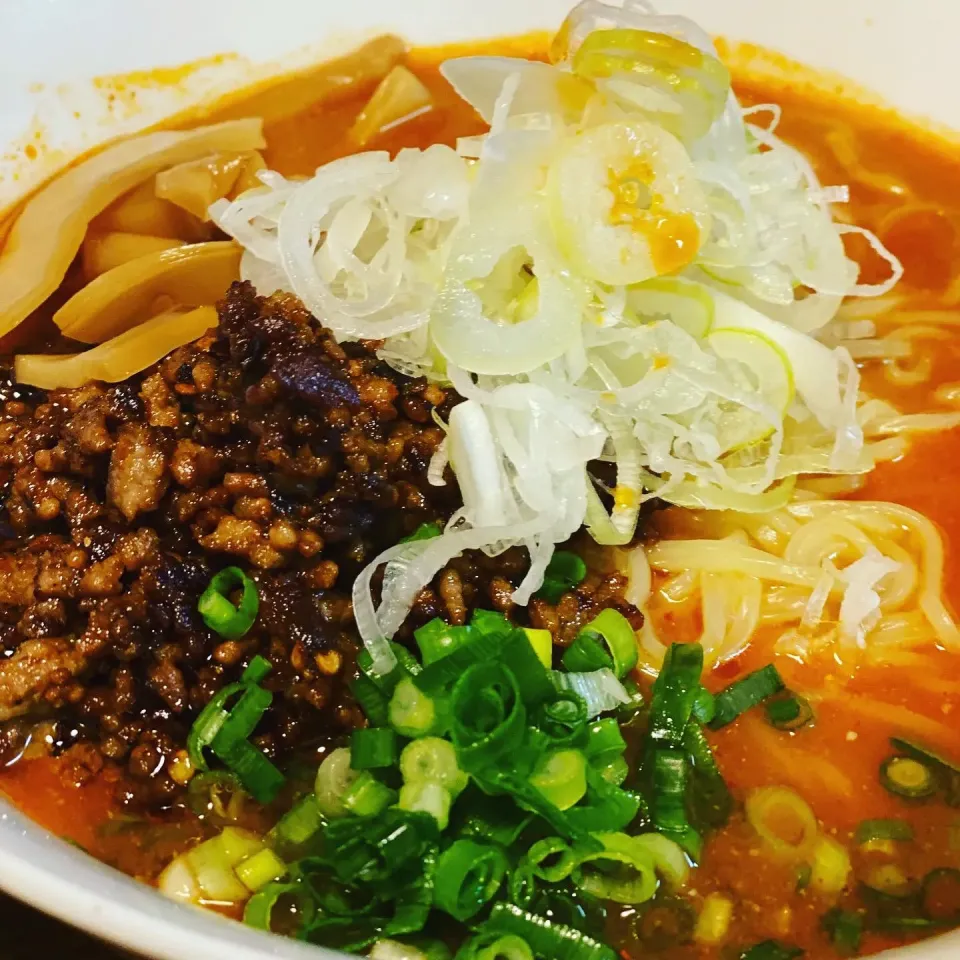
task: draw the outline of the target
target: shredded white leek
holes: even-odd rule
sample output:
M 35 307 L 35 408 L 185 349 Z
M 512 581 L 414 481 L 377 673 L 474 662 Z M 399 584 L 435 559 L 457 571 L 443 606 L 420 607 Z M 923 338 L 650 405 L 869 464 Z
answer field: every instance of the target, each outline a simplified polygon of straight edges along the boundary
M 554 546 L 585 524 L 600 544 L 625 545 L 633 538 L 641 504 L 652 496 L 691 506 L 762 513 L 786 505 L 799 475 L 865 473 L 896 438 L 867 444 L 858 410 L 858 373 L 847 347 L 857 339 L 830 325 L 844 297 L 885 295 L 902 274 L 902 266 L 871 233 L 834 221 L 831 205 L 847 200 L 846 188 L 821 185 L 807 159 L 776 136 L 779 107 L 740 108 L 707 33 L 684 17 L 661 16 L 635 0 L 620 6 L 586 0 L 571 12 L 553 48 L 553 64 L 498 57 L 464 57 L 444 65 L 446 79 L 491 124 L 489 133 L 449 147 L 362 154 L 333 161 L 301 183 L 262 171 L 263 186 L 210 208 L 213 220 L 246 248 L 241 272 L 263 293 L 291 290 L 341 339 L 376 339 L 381 357 L 401 372 L 451 383 L 466 401 L 454 409 L 444 444 L 431 462 L 429 481 L 438 485 L 449 462 L 464 500 L 441 538 L 392 548 L 376 559 L 355 582 L 354 605 L 359 630 L 380 673 L 395 663 L 387 641 L 403 622 L 417 594 L 452 556 L 473 548 L 494 555 L 515 544 L 528 548 L 532 566 L 513 596 L 522 605 L 539 586 Z M 888 280 L 862 285 L 842 239 L 859 232 L 890 268 Z M 849 584 L 850 626 L 863 624 L 879 570 L 872 567 L 861 585 Z M 612 507 L 606 507 L 586 467 L 601 458 L 617 468 Z M 793 564 L 783 582 L 818 586 L 820 568 Z M 370 594 L 373 572 L 386 564 L 380 607 Z M 760 571 L 770 560 L 744 544 L 743 561 Z M 896 433 L 900 425 L 889 415 L 872 437 Z M 672 570 L 668 547 L 650 558 Z M 709 550 L 693 566 L 708 570 Z

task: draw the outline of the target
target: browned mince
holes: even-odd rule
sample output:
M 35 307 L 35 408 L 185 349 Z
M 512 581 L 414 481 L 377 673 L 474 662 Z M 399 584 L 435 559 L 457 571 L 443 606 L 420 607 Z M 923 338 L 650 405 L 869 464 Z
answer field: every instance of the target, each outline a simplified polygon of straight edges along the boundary
M 274 704 L 256 736 L 256 744 L 276 759 L 343 733 L 363 721 L 348 689 L 359 644 L 352 618 L 350 586 L 369 559 L 425 522 L 445 519 L 458 504 L 453 476 L 441 487 L 427 484 L 427 466 L 443 435 L 432 416 L 446 417 L 457 397 L 424 380 L 410 380 L 385 367 L 363 344 L 339 344 L 292 297 L 257 298 L 249 285 L 235 284 L 219 306 L 220 329 L 122 384 L 46 392 L 0 384 L 0 722 L 0 760 L 9 762 L 20 754 L 32 727 L 41 720 L 55 748 L 76 761 L 63 767 L 79 783 L 109 764 L 123 765 L 122 800 L 153 809 L 168 805 L 182 786 L 169 775 L 171 757 L 182 749 L 191 723 L 216 690 L 233 681 L 256 652 L 271 660 Z M 512 612 L 510 594 L 525 572 L 526 553 L 517 549 L 496 559 L 470 554 L 451 563 L 420 596 L 401 637 L 435 615 L 462 624 L 477 605 Z M 261 596 L 260 614 L 252 631 L 240 641 L 225 641 L 206 628 L 196 611 L 199 596 L 216 570 L 235 563 L 252 573 Z M 622 601 L 623 577 L 594 576 L 555 607 L 535 599 L 521 617 L 566 643 L 603 606 L 616 605 L 636 620 L 640 614 Z

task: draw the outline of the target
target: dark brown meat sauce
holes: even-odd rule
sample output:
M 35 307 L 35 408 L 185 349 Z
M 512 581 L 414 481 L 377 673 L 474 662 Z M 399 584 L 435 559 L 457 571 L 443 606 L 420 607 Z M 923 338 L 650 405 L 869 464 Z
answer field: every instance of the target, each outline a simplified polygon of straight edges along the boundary
M 76 762 L 65 765 L 79 783 L 108 764 L 121 765 L 122 800 L 154 809 L 169 804 L 186 781 L 178 763 L 191 722 L 217 689 L 234 680 L 255 653 L 268 657 L 274 668 L 266 684 L 277 694 L 255 742 L 274 758 L 342 734 L 363 720 L 348 691 L 359 646 L 352 619 L 350 588 L 355 575 L 373 556 L 425 522 L 445 518 L 457 506 L 455 482 L 437 488 L 426 483 L 427 466 L 442 437 L 432 413 L 445 417 L 456 398 L 426 381 L 407 379 L 384 366 L 362 344 L 338 344 L 294 299 L 256 297 L 250 285 L 235 284 L 219 307 L 220 329 L 123 384 L 46 392 L 0 383 L 0 762 L 13 762 L 41 729 L 47 742 Z M 516 550 L 495 560 L 473 555 L 455 561 L 421 594 L 403 635 L 435 615 L 461 624 L 476 605 L 510 611 L 510 593 L 525 571 L 526 555 Z M 262 602 L 254 629 L 240 641 L 225 641 L 206 628 L 196 611 L 199 596 L 218 568 L 237 563 L 255 578 Z M 591 578 L 555 607 L 535 600 L 524 617 L 568 643 L 580 624 L 610 604 L 638 617 L 622 600 L 622 577 Z

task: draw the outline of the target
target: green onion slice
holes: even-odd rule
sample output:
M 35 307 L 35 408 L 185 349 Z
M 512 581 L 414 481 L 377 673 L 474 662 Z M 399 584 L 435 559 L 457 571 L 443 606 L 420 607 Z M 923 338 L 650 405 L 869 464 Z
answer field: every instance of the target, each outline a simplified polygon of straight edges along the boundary
M 243 915 L 243 922 L 247 925 L 259 930 L 272 931 L 273 912 L 279 902 L 286 898 L 290 898 L 295 902 L 298 918 L 302 925 L 309 925 L 315 913 L 314 902 L 308 889 L 300 882 L 281 882 L 279 883 L 270 883 L 263 887 L 248 900 Z
M 198 610 L 207 626 L 216 633 L 228 640 L 239 640 L 249 631 L 257 617 L 259 606 L 258 591 L 253 581 L 238 567 L 228 567 L 215 575 L 200 597 Z M 239 603 L 236 607 L 229 598 L 230 592 L 243 588 Z
M 253 733 L 273 699 L 273 694 L 260 686 L 247 685 L 242 695 L 223 722 L 210 745 L 215 755 L 226 762 L 226 757 L 238 743 L 247 741 Z
M 575 749 L 565 749 L 552 752 L 544 756 L 529 779 L 531 784 L 550 802 L 562 811 L 568 809 L 581 800 L 587 792 L 586 761 L 582 752 Z
M 615 609 L 609 608 L 604 610 L 584 627 L 584 632 L 599 636 L 603 641 L 612 659 L 614 672 L 618 678 L 623 679 L 636 667 L 638 660 L 638 643 L 635 630 L 625 616 Z
M 689 772 L 692 788 L 689 794 L 691 811 L 696 822 L 705 827 L 716 828 L 724 826 L 728 821 L 734 806 L 733 797 L 722 775 L 709 743 L 701 727 L 692 721 L 684 732 L 683 745 L 693 766 Z
M 571 875 L 573 883 L 580 889 L 601 899 L 630 904 L 644 903 L 653 897 L 657 889 L 657 879 L 653 857 L 647 847 L 637 842 L 637 838 L 621 833 L 596 833 L 593 838 L 601 843 L 601 850 L 580 855 Z
M 399 543 L 409 543 L 422 541 L 436 538 L 442 535 L 442 530 L 440 525 L 435 522 L 426 522 L 419 525 L 414 532 L 400 540 Z
M 655 748 L 652 755 L 652 791 L 651 814 L 653 823 L 657 830 L 680 846 L 697 862 L 700 858 L 702 843 L 700 835 L 689 822 L 686 807 L 686 798 L 689 769 L 687 757 L 684 751 L 671 748 Z
M 315 794 L 309 793 L 298 801 L 277 823 L 268 835 L 268 840 L 279 845 L 301 846 L 314 837 L 327 822 L 320 810 Z
M 854 837 L 856 844 L 860 846 L 879 840 L 910 841 L 914 838 L 914 832 L 910 823 L 901 819 L 869 819 L 861 822 L 856 829 Z
M 342 804 L 345 809 L 356 816 L 367 817 L 376 816 L 397 800 L 397 793 L 379 780 L 368 770 L 363 770 L 342 797 Z
M 743 713 L 783 690 L 785 685 L 775 666 L 770 664 L 738 680 L 716 695 L 716 713 L 709 726 L 716 731 L 732 722 Z
M 648 735 L 651 740 L 679 747 L 700 690 L 700 679 L 703 667 L 703 650 L 699 643 L 681 644 L 674 643 L 668 650 L 653 689 Z
M 807 699 L 791 692 L 785 692 L 767 700 L 765 707 L 766 718 L 771 725 L 780 730 L 791 731 L 799 729 L 813 722 L 814 718 L 813 708 Z
M 605 763 L 623 754 L 626 749 L 626 744 L 617 721 L 612 718 L 604 718 L 593 722 L 589 726 L 584 752 L 588 760 L 594 763 Z
M 396 734 L 390 728 L 364 728 L 354 730 L 351 736 L 351 767 L 357 771 L 393 767 L 398 761 L 398 747 Z
M 420 650 L 424 667 L 438 661 L 468 641 L 471 635 L 471 628 L 466 626 L 453 626 L 439 618 L 435 618 L 419 628 L 413 634 Z
M 452 721 L 451 734 L 461 768 L 470 774 L 493 764 L 520 745 L 526 731 L 526 713 L 517 680 L 511 671 L 497 662 L 473 664 L 458 680 L 451 694 L 450 703 Z
M 502 849 L 496 846 L 478 843 L 472 840 L 460 839 L 451 844 L 438 858 L 436 870 L 434 902 L 435 906 L 461 922 L 465 922 L 477 914 L 496 895 L 507 872 L 507 859 Z
M 398 894 L 393 916 L 384 929 L 384 933 L 390 936 L 408 935 L 418 933 L 426 926 L 433 904 L 435 888 L 437 853 L 435 849 L 429 849 L 424 856 L 419 875 Z
M 633 822 L 644 806 L 639 794 L 621 788 L 606 781 L 597 770 L 590 768 L 586 771 L 588 788 L 586 795 L 582 801 L 565 812 L 567 822 L 577 830 L 590 834 L 600 831 L 617 831 L 623 829 Z
M 279 769 L 259 750 L 246 740 L 242 739 L 230 742 L 229 746 L 218 754 L 229 769 L 235 773 L 246 790 L 261 804 L 271 803 L 285 784 L 286 779 Z
M 209 747 L 229 716 L 227 705 L 231 699 L 245 690 L 246 686 L 242 683 L 234 683 L 218 691 L 204 707 L 192 725 L 187 738 L 187 749 L 193 766 L 202 772 L 210 769 L 204 753 L 204 748 Z
M 579 585 L 585 578 L 587 574 L 587 567 L 584 561 L 576 554 L 569 551 L 556 550 L 550 560 L 545 571 L 543 584 L 536 595 L 552 604 L 558 603 L 563 594 Z
M 741 954 L 740 960 L 794 960 L 803 956 L 804 950 L 782 944 L 774 940 L 767 940 L 749 948 Z
M 536 956 L 550 958 L 554 960 L 618 960 L 617 955 L 611 948 L 574 928 L 552 922 L 544 917 L 529 912 L 513 904 L 496 903 L 483 930 L 493 933 L 518 935 L 529 945 Z
M 694 700 L 692 714 L 692 718 L 701 724 L 707 724 L 714 718 L 716 710 L 716 698 L 711 692 L 701 685 Z
M 886 760 L 881 766 L 879 776 L 881 784 L 889 793 L 908 799 L 922 799 L 932 796 L 938 789 L 939 781 L 934 769 L 927 763 L 907 755 L 897 755 Z
M 439 732 L 444 727 L 436 700 L 423 692 L 412 677 L 401 678 L 394 690 L 388 706 L 388 717 L 391 725 L 395 731 L 405 737 L 416 738 Z
M 468 785 L 469 779 L 459 766 L 454 746 L 447 740 L 436 737 L 425 737 L 414 741 L 405 746 L 400 756 L 399 766 L 401 775 L 406 783 L 411 784 L 426 782 L 439 783 L 456 798 Z
M 554 747 L 577 747 L 584 746 L 588 732 L 588 711 L 586 702 L 579 694 L 572 690 L 562 689 L 553 689 L 549 698 L 540 704 L 535 714 L 534 719 L 537 726 L 551 741 Z
M 578 860 L 574 852 L 566 841 L 560 837 L 549 837 L 535 843 L 527 853 L 526 858 L 532 870 L 533 874 L 549 883 L 557 883 L 567 878 L 577 864 Z

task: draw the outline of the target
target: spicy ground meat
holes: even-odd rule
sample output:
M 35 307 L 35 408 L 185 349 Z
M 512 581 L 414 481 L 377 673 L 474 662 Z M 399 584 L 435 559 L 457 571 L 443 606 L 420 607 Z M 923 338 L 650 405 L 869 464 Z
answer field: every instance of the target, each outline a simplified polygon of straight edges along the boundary
M 77 780 L 109 763 L 123 767 L 122 797 L 132 805 L 163 806 L 185 785 L 180 758 L 190 724 L 215 692 L 238 677 L 255 653 L 269 658 L 274 668 L 266 684 L 277 696 L 254 740 L 268 754 L 281 759 L 307 744 L 336 736 L 363 721 L 348 691 L 360 645 L 353 623 L 350 591 L 353 579 L 372 557 L 425 522 L 445 520 L 458 504 L 454 479 L 439 487 L 427 483 L 427 467 L 443 435 L 433 416 L 446 417 L 457 398 L 434 384 L 404 377 L 385 366 L 362 344 L 340 344 L 291 297 L 257 298 L 249 285 L 236 283 L 219 306 L 219 329 L 124 383 L 45 392 L 0 381 L 0 657 L 0 763 L 13 761 L 29 741 L 29 723 L 42 724 L 46 743 L 73 756 Z M 461 624 L 477 606 L 512 612 L 510 594 L 525 572 L 526 553 L 516 549 L 497 559 L 472 554 L 453 561 L 419 597 L 401 637 L 436 615 Z M 197 600 L 217 569 L 238 564 L 256 581 L 261 609 L 252 631 L 240 640 L 224 640 L 206 627 L 197 612 Z M 637 621 L 640 614 L 622 601 L 623 577 L 592 577 L 554 606 L 535 599 L 521 619 L 551 629 L 561 644 L 603 606 L 616 605 Z

